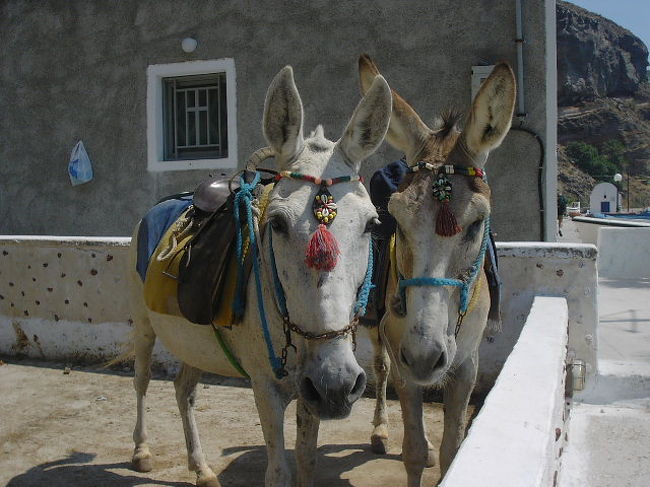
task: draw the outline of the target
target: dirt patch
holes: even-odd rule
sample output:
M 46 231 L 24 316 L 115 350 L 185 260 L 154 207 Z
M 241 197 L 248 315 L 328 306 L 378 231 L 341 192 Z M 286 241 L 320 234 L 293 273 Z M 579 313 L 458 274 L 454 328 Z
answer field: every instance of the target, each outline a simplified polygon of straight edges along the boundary
M 3 419 L 0 423 L 0 484 L 9 487 L 104 487 L 157 486 L 191 487 L 196 477 L 187 470 L 185 444 L 172 381 L 152 379 L 147 398 L 149 442 L 154 458 L 154 470 L 143 475 L 130 470 L 129 461 L 133 445 L 131 438 L 135 417 L 135 397 L 131 376 L 86 368 L 75 368 L 65 375 L 63 365 L 18 363 L 5 358 L 6 365 L 0 368 L 0 403 Z M 196 411 L 204 452 L 224 487 L 247 487 L 263 485 L 266 458 L 261 428 L 250 388 L 229 385 L 200 384 Z M 402 433 L 400 408 L 396 401 L 390 401 L 388 408 L 391 425 L 391 446 L 388 455 L 376 456 L 368 450 L 374 400 L 365 397 L 356 404 L 350 417 L 344 420 L 323 422 L 320 429 L 316 486 L 330 487 L 353 486 L 391 487 L 405 484 L 406 476 L 400 457 Z M 438 447 L 442 436 L 442 409 L 440 404 L 425 404 L 425 420 L 430 440 Z M 295 405 L 291 404 L 286 415 L 286 444 L 291 450 L 295 439 Z M 439 469 L 426 469 L 423 485 L 434 485 L 439 477 Z

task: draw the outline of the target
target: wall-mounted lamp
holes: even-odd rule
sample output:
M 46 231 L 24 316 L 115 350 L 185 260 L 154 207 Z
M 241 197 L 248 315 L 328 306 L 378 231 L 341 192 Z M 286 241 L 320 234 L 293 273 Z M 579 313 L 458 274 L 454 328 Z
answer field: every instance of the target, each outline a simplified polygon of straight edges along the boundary
M 197 47 L 198 43 L 196 39 L 189 37 L 182 39 L 181 46 L 183 50 L 183 51 L 187 53 L 191 53 L 195 51 Z

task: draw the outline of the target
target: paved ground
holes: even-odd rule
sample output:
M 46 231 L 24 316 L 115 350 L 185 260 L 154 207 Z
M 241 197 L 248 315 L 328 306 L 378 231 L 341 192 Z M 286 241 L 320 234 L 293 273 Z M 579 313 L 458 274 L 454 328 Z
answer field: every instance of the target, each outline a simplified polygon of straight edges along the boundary
M 181 422 L 176 406 L 172 381 L 155 379 L 150 386 L 148 397 L 150 443 L 155 462 L 153 472 L 139 475 L 128 468 L 132 445 L 131 435 L 135 416 L 135 401 L 131 376 L 74 367 L 69 375 L 64 375 L 61 365 L 17 362 L 6 359 L 0 367 L 0 486 L 15 487 L 105 487 L 157 486 L 190 487 L 194 484 L 194 474 L 187 472 Z M 197 408 L 197 418 L 206 455 L 224 487 L 249 487 L 262 485 L 266 460 L 261 431 L 250 388 L 208 384 L 200 386 Z M 319 446 L 317 486 L 358 486 L 391 487 L 405 484 L 405 474 L 400 457 L 402 436 L 399 403 L 390 401 L 389 410 L 392 429 L 391 451 L 385 456 L 376 456 L 369 451 L 368 440 L 371 429 L 373 400 L 364 398 L 357 402 L 349 419 L 322 423 Z M 442 413 L 440 404 L 428 404 L 425 409 L 430 440 L 438 447 L 441 438 Z M 295 408 L 291 406 L 287 418 L 287 444 L 292 445 L 295 439 Z M 437 467 L 425 471 L 425 485 L 433 485 L 440 475 Z
M 598 303 L 599 307 L 598 354 L 599 375 L 596 390 L 582 401 L 573 405 L 570 412 L 569 439 L 563 458 L 559 487 L 646 487 L 650 485 L 650 277 L 643 279 L 599 279 Z M 577 234 L 570 220 L 564 223 L 562 241 L 577 241 Z

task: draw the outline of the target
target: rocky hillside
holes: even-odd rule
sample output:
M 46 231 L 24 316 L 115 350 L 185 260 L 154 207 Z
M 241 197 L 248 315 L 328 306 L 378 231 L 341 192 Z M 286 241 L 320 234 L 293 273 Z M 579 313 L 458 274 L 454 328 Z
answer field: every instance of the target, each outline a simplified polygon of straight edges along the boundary
M 647 79 L 648 49 L 642 41 L 629 31 L 603 17 L 567 2 L 557 1 L 558 103 L 559 180 L 560 190 L 571 199 L 580 199 L 583 203 L 588 203 L 589 194 L 595 183 L 595 179 L 580 171 L 566 153 L 565 146 L 576 141 L 584 142 L 602 150 L 607 143 L 619 141 L 624 148 L 622 156 L 628 163 L 631 181 L 631 207 L 650 207 L 650 187 L 646 183 L 650 177 L 650 86 Z M 628 167 L 624 167 L 619 172 L 627 174 Z

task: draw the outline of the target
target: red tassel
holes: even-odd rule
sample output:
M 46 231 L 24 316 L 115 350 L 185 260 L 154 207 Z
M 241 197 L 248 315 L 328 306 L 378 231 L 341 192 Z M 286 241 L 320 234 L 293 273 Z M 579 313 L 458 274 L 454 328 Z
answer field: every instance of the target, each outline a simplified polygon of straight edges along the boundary
M 329 271 L 333 270 L 337 263 L 340 252 L 337 241 L 324 224 L 320 224 L 312 236 L 307 249 L 305 261 L 306 265 L 311 268 L 322 271 Z
M 452 236 L 462 231 L 462 228 L 458 224 L 456 219 L 449 205 L 448 200 L 444 200 L 437 216 L 436 225 L 436 234 L 443 236 Z

